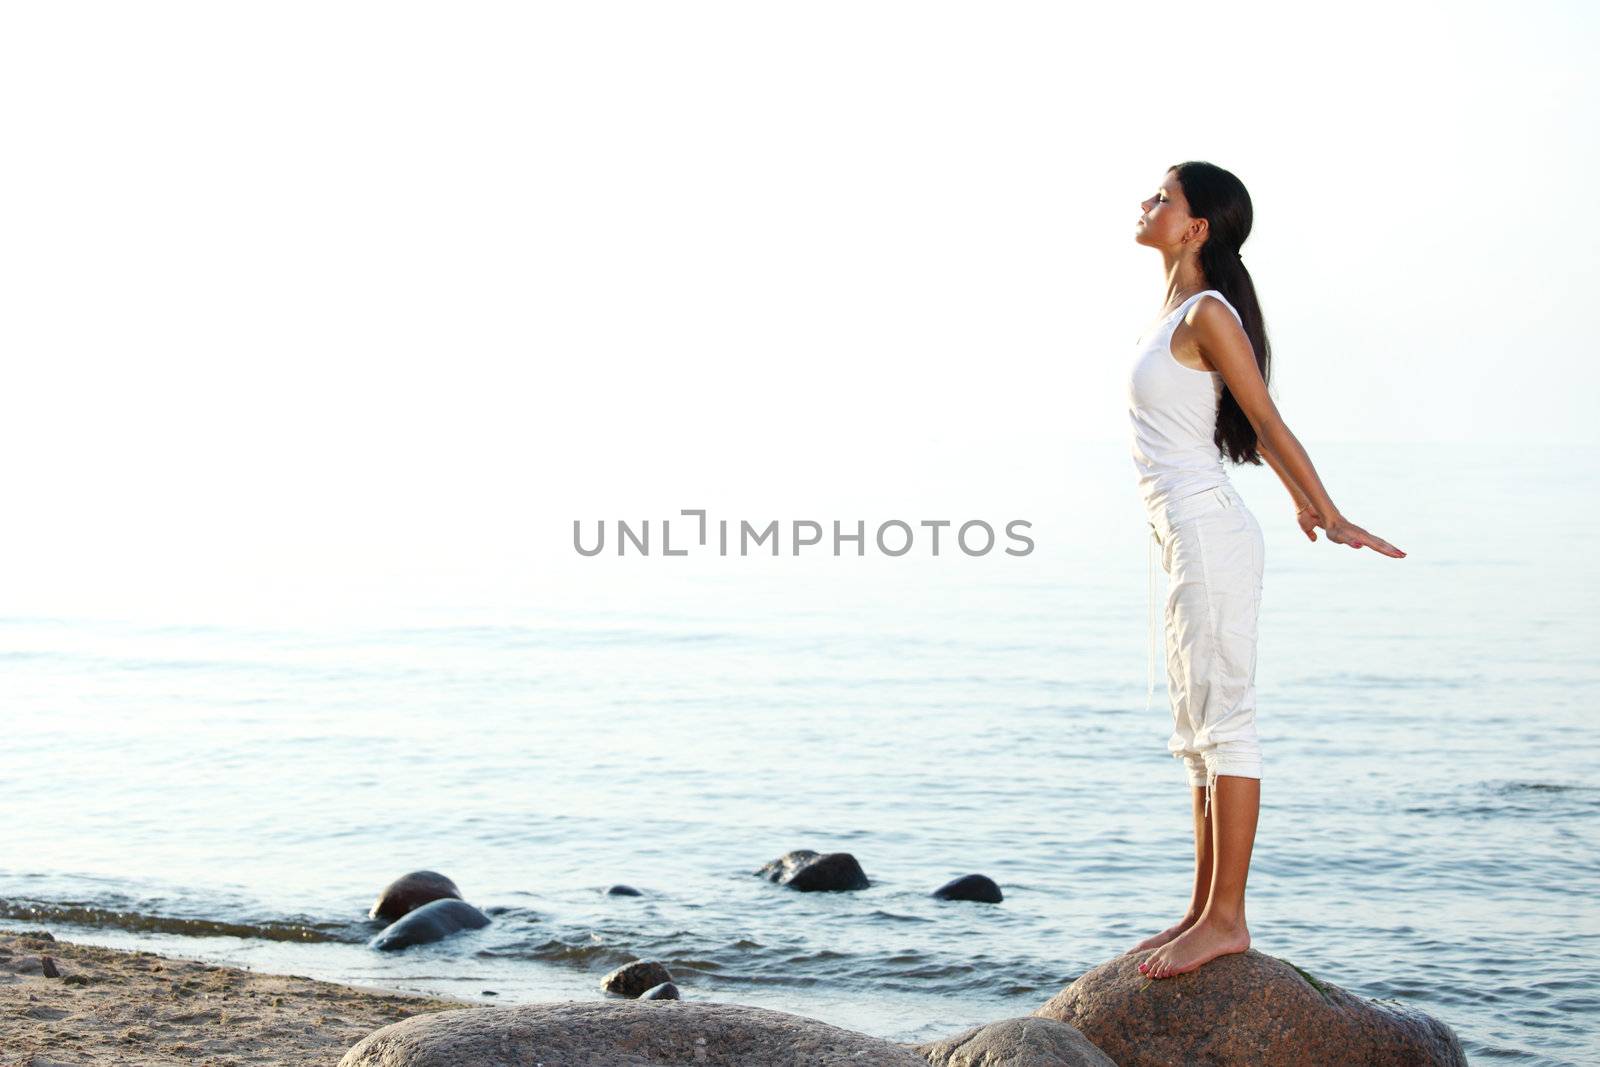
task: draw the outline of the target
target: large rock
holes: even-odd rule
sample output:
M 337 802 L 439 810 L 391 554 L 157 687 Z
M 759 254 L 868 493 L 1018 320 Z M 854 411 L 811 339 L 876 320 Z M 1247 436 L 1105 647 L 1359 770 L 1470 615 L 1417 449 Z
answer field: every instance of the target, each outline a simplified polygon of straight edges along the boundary
M 842 852 L 823 854 L 807 849 L 793 850 L 764 865 L 756 873 L 776 883 L 802 891 L 849 891 L 869 888 L 870 882 L 853 854 Z
M 391 923 L 413 910 L 435 900 L 449 898 L 460 899 L 461 894 L 452 879 L 436 872 L 424 870 L 411 872 L 393 881 L 381 892 L 369 911 L 369 918 Z
M 913 1046 L 931 1067 L 1119 1067 L 1073 1026 L 1047 1018 L 1026 1016 L 1002 1020 L 970 1029 L 954 1037 Z
M 419 1015 L 379 1029 L 348 1050 L 338 1067 L 528 1067 L 539 1062 L 551 1067 L 591 1064 L 597 1067 L 660 1067 L 669 1063 L 711 1067 L 928 1067 L 927 1061 L 910 1050 L 882 1040 L 789 1013 L 727 1002 L 621 1001 L 542 1003 L 502 1007 L 478 1007 Z
M 370 942 L 371 947 L 383 951 L 394 951 L 415 945 L 436 942 L 462 930 L 477 929 L 489 925 L 490 919 L 475 907 L 459 899 L 447 898 L 433 901 L 411 911 L 376 935 Z
M 1298 1067 L 1467 1067 L 1460 1041 L 1446 1024 L 1394 1001 L 1379 1001 L 1357 996 L 1302 972 L 1293 965 L 1252 949 L 1220 956 L 1193 971 L 1161 979 L 1147 979 L 1136 968 L 1153 950 L 1127 952 L 1083 974 L 1033 1014 L 1072 1025 L 1121 1067 L 1294 1064 Z

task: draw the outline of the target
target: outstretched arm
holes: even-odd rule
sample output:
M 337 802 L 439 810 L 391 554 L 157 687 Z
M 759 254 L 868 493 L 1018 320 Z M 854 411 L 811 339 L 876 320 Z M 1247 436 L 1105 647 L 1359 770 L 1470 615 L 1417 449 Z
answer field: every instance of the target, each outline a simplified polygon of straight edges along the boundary
M 1324 513 L 1312 502 L 1308 495 L 1296 483 L 1285 464 L 1273 452 L 1266 439 L 1258 436 L 1256 444 L 1258 451 L 1279 476 L 1296 504 L 1295 519 L 1308 539 L 1314 542 L 1316 538 L 1315 529 L 1319 526 L 1327 526 L 1322 517 Z
M 1258 437 L 1257 446 L 1258 451 L 1279 477 L 1295 504 L 1297 511 L 1312 505 L 1308 497 L 1298 486 L 1264 440 Z
M 1367 545 L 1384 555 L 1401 558 L 1405 553 L 1344 518 L 1338 511 L 1317 474 L 1306 451 L 1283 420 L 1262 379 L 1249 338 L 1230 311 L 1217 300 L 1202 298 L 1187 316 L 1205 360 L 1219 372 L 1258 436 L 1258 446 L 1301 507 L 1309 502 L 1316 512 L 1309 525 L 1321 525 L 1330 541 L 1359 548 Z M 1312 540 L 1316 539 L 1302 512 L 1302 526 Z

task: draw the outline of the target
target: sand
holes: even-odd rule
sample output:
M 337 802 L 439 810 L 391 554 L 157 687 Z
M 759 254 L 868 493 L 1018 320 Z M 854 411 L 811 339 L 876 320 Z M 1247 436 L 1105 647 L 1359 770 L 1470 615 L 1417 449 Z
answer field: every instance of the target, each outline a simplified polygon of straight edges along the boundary
M 467 1006 L 467 1001 L 384 992 L 290 976 L 266 974 L 156 955 L 54 940 L 47 934 L 0 932 L 0 1067 L 86 1067 L 184 1064 L 235 1067 L 250 1065 L 335 1065 L 346 1050 L 377 1027 L 417 1014 Z M 44 957 L 51 959 L 60 977 L 47 977 Z

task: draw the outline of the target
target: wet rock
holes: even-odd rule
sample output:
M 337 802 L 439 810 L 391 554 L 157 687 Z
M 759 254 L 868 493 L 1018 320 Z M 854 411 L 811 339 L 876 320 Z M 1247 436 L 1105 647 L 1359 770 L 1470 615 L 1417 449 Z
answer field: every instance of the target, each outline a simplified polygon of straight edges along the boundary
M 843 852 L 820 854 L 812 850 L 803 849 L 790 852 L 766 864 L 756 873 L 774 882 L 802 891 L 844 891 L 866 889 L 871 884 L 858 862 L 852 854 Z
M 408 913 L 435 900 L 451 898 L 460 899 L 461 895 L 453 880 L 436 872 L 423 870 L 408 873 L 393 881 L 381 892 L 369 911 L 369 918 L 391 923 Z
M 420 944 L 435 942 L 463 930 L 482 928 L 490 923 L 489 918 L 476 908 L 458 899 L 447 898 L 435 900 L 411 911 L 379 933 L 370 943 L 371 947 L 383 951 L 392 951 Z
M 631 896 L 642 896 L 641 890 L 625 884 L 615 884 L 608 887 L 606 891 L 606 895 Z
M 969 874 L 948 882 L 933 892 L 932 896 L 940 899 L 974 901 L 989 903 L 1000 903 L 1004 899 L 999 886 L 993 880 L 982 874 Z
M 379 1029 L 348 1050 L 338 1067 L 496 1067 L 513 1064 L 637 1066 L 653 1064 L 688 1064 L 703 1067 L 928 1067 L 927 1061 L 908 1048 L 802 1016 L 738 1004 L 631 1000 L 619 1001 L 542 1003 L 501 1007 L 479 1007 L 422 1014 Z
M 1136 967 L 1156 950 L 1123 953 L 1080 976 L 1033 1014 L 1072 1024 L 1121 1067 L 1165 1067 L 1169 1064 L 1293 1064 L 1297 1067 L 1467 1067 L 1457 1035 L 1441 1021 L 1391 1000 L 1379 1001 L 1351 994 L 1328 982 L 1317 980 L 1289 963 L 1252 949 L 1220 956 L 1193 971 L 1163 979 L 1147 979 Z
M 1072 1025 L 1033 1015 L 1002 1020 L 970 1029 L 954 1037 L 907 1047 L 920 1054 L 931 1067 L 1119 1067 Z
M 639 999 L 646 1000 L 681 1000 L 679 990 L 675 983 L 668 981 L 652 987 L 641 994 Z
M 671 981 L 672 977 L 665 965 L 653 960 L 636 960 L 614 970 L 601 978 L 601 987 L 606 991 L 628 997 L 637 997 L 651 988 Z

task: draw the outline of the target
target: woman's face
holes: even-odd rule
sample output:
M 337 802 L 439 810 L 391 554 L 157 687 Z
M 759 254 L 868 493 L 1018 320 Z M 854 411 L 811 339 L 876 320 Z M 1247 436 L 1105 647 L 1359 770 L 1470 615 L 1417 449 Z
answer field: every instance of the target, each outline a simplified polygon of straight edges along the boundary
M 1141 215 L 1136 225 L 1136 241 L 1153 247 L 1170 248 L 1180 245 L 1183 237 L 1193 221 L 1177 177 L 1169 171 L 1154 194 L 1141 203 Z

